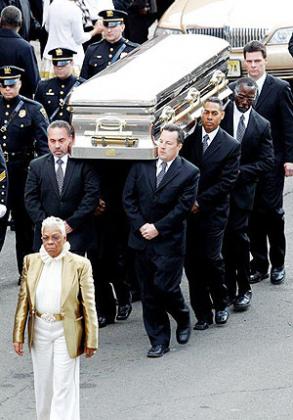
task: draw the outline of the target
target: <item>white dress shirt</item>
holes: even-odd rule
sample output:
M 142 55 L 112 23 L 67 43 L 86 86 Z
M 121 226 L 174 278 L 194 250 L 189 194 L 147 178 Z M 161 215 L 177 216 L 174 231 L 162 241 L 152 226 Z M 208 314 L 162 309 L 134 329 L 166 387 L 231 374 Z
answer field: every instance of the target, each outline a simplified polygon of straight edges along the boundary
M 63 162 L 62 167 L 64 177 L 65 175 L 67 166 L 68 158 L 68 154 L 65 155 L 61 158 L 54 156 L 55 166 L 55 172 L 57 172 L 58 167 L 59 169 L 59 164 L 57 162 L 60 158 Z
M 49 59 L 53 58 L 47 53 L 51 50 L 57 48 L 66 48 L 78 52 L 74 57 L 74 63 L 80 67 L 82 66 L 84 56 L 84 52 L 82 44 L 87 41 L 90 40 L 91 36 L 89 32 L 84 32 L 82 18 L 82 10 L 76 5 L 74 1 L 68 0 L 55 0 L 49 5 L 49 0 L 45 0 L 44 5 L 43 21 L 48 34 L 48 40 L 44 52 L 44 58 Z
M 161 164 L 164 163 L 162 162 L 164 161 L 159 158 L 156 163 L 156 175 L 157 177 L 160 172 L 161 172 L 162 168 Z M 175 159 L 172 160 L 165 163 L 167 163 L 165 174 L 166 173 Z
M 239 122 L 240 119 L 243 114 L 244 118 L 244 124 L 247 129 L 247 127 L 251 110 L 251 106 L 249 109 L 249 110 L 244 113 L 240 112 L 234 102 L 233 123 L 233 136 L 236 140 L 236 135 Z
M 205 135 L 207 135 L 209 136 L 209 140 L 207 142 L 208 146 L 208 148 L 217 134 L 219 129 L 219 127 L 218 127 L 214 130 L 212 132 L 208 133 L 205 131 L 204 127 L 202 127 L 202 142 Z

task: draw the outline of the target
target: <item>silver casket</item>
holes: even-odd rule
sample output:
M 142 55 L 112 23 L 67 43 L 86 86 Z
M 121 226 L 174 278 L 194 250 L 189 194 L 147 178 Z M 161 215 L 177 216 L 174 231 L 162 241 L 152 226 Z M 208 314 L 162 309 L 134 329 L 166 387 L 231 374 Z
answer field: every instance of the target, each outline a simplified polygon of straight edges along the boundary
M 229 57 L 229 44 L 222 39 L 203 35 L 169 35 L 152 39 L 144 44 L 140 48 L 75 89 L 70 98 L 70 105 L 72 109 L 72 123 L 76 132 L 76 139 L 72 149 L 72 157 L 90 159 L 154 159 L 156 155 L 156 143 L 162 126 L 168 122 L 174 122 L 180 125 L 187 134 L 193 129 L 201 112 L 202 102 L 210 96 L 216 95 L 223 99 L 231 93 L 225 77 L 226 63 Z

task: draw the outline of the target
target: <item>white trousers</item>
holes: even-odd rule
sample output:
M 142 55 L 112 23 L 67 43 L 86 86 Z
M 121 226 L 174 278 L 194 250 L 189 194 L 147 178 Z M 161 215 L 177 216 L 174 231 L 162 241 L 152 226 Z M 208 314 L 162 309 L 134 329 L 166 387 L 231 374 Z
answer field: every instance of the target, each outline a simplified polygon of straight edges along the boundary
M 67 349 L 64 334 L 63 321 L 48 322 L 36 317 L 35 321 L 34 338 L 32 349 L 32 358 L 34 374 L 34 381 L 36 404 L 37 420 L 80 420 L 79 393 L 79 368 L 80 362 L 79 357 L 75 358 L 70 358 Z

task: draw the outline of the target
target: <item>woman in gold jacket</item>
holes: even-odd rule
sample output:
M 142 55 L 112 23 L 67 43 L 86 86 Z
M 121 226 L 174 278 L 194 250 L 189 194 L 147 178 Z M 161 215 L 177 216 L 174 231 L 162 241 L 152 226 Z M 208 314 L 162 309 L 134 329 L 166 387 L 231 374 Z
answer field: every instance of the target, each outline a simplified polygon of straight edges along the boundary
M 65 224 L 60 218 L 50 217 L 44 220 L 42 227 L 42 238 L 43 244 L 39 253 L 29 255 L 25 257 L 21 284 L 15 318 L 13 337 L 14 350 L 19 355 L 23 355 L 24 331 L 28 316 L 28 341 L 32 356 L 33 365 L 37 416 L 38 420 L 79 420 L 79 356 L 84 352 L 86 357 L 90 357 L 95 353 L 98 346 L 98 325 L 95 304 L 94 286 L 90 262 L 85 258 L 69 252 L 70 245 L 66 241 Z

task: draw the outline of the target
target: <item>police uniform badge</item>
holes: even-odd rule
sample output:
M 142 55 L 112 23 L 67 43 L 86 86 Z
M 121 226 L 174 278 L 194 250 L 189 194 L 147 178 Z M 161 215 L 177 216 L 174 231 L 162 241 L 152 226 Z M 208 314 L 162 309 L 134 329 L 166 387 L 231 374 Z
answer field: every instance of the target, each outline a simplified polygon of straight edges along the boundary
M 4 75 L 6 75 L 6 76 L 11 74 L 11 67 L 7 66 L 5 67 L 4 68 Z
M 63 50 L 60 48 L 56 49 L 55 52 L 56 56 L 60 56 L 59 57 L 63 55 Z
M 109 18 L 113 17 L 113 10 L 107 10 L 106 14 L 107 18 Z
M 25 109 L 21 109 L 19 112 L 19 114 L 18 114 L 20 118 L 24 118 L 26 115 L 26 110 Z

